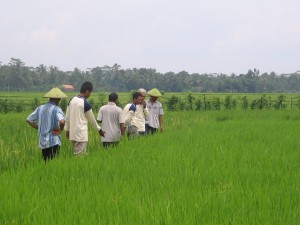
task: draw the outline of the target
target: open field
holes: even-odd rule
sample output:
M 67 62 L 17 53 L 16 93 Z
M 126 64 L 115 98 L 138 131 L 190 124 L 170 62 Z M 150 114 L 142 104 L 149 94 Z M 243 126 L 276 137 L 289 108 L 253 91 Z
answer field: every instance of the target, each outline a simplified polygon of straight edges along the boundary
M 286 109 L 293 109 L 295 108 L 300 109 L 300 95 L 293 93 L 225 93 L 192 93 L 188 92 L 184 93 L 164 93 L 163 97 L 159 99 L 165 106 L 170 99 L 170 98 L 175 96 L 179 98 L 181 101 L 186 102 L 188 101 L 189 95 L 192 96 L 194 103 L 201 100 L 202 104 L 206 101 L 211 103 L 212 105 L 215 100 L 220 101 L 221 109 L 224 109 L 224 103 L 229 96 L 231 101 L 236 103 L 236 107 L 233 107 L 237 109 L 242 109 L 243 102 L 246 98 L 250 109 L 251 102 L 257 101 L 258 105 L 260 101 L 272 105 L 270 108 L 274 108 L 280 96 L 283 96 L 283 103 Z M 41 97 L 46 93 L 38 92 L 0 92 L 0 112 L 7 111 L 13 111 L 22 112 L 27 110 L 31 110 L 36 107 L 37 103 L 42 104 L 48 101 L 48 99 Z M 93 107 L 94 111 L 97 111 L 100 106 L 107 103 L 109 93 L 101 92 L 94 92 L 89 99 Z M 119 102 L 121 107 L 125 106 L 131 99 L 131 93 L 127 92 L 128 93 L 118 93 L 119 97 Z M 70 97 L 65 100 L 65 106 L 70 98 L 79 94 L 76 92 L 65 92 Z M 3 110 L 4 107 L 8 108 L 7 110 Z M 11 106 L 2 106 L 6 104 Z
M 124 138 L 117 148 L 106 151 L 101 148 L 97 133 L 90 129 L 89 155 L 78 158 L 72 156 L 68 141 L 63 137 L 63 145 L 59 157 L 45 165 L 41 159 L 36 130 L 29 127 L 24 120 L 30 112 L 4 114 L 0 114 L 1 131 L 0 142 L 0 224 L 182 224 L 292 224 L 300 224 L 300 152 L 299 131 L 300 115 L 298 110 L 263 110 L 246 111 L 237 110 L 233 111 L 199 111 L 165 112 L 165 131 L 156 135 L 129 141 Z

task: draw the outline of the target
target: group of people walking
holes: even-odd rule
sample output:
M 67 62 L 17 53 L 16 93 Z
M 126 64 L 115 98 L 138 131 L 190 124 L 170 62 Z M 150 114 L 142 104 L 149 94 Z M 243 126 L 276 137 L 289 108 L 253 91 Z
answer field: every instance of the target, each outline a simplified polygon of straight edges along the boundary
M 84 82 L 81 87 L 79 96 L 72 97 L 67 106 L 66 115 L 58 105 L 62 98 L 67 98 L 67 95 L 58 88 L 51 89 L 43 98 L 50 98 L 49 102 L 36 108 L 27 118 L 27 123 L 33 128 L 38 129 L 39 141 L 39 146 L 42 150 L 43 159 L 46 161 L 53 158 L 59 152 L 61 145 L 61 132 L 65 129 L 66 137 L 70 140 L 74 155 L 79 155 L 86 154 L 88 141 L 88 124 L 91 124 L 101 137 L 101 141 L 104 148 L 116 146 L 124 135 L 130 139 L 137 137 L 156 133 L 158 130 L 163 131 L 163 122 L 162 117 L 164 113 L 162 105 L 157 99 L 163 95 L 155 88 L 147 92 L 142 88 L 133 93 L 131 102 L 126 105 L 123 110 L 118 105 L 118 96 L 115 92 L 110 94 L 108 100 L 108 104 L 101 107 L 96 118 L 95 117 L 90 104 L 87 100 L 90 96 L 93 90 L 93 86 L 91 82 Z M 147 100 L 145 99 L 147 94 L 151 97 Z

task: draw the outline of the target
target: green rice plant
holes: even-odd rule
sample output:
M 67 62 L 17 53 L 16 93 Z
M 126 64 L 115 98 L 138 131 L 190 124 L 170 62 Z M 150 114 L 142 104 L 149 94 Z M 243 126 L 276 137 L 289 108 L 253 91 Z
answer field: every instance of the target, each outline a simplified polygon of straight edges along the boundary
M 101 147 L 99 135 L 90 128 L 89 135 L 88 155 L 81 157 L 73 157 L 69 142 L 63 134 L 63 145 L 59 156 L 46 165 L 41 158 L 41 153 L 38 147 L 37 132 L 26 124 L 25 119 L 28 113 L 12 113 L 8 115 L 0 115 L 0 121 L 3 127 L 0 138 L 0 224 L 129 224 L 284 224 L 299 224 L 300 220 L 299 190 L 300 178 L 298 173 L 300 156 L 299 152 L 300 144 L 297 140 L 300 118 L 297 110 L 268 111 L 260 110 L 247 111 L 237 110 L 228 110 L 224 111 L 201 111 L 167 112 L 164 116 L 164 132 L 132 140 L 122 139 L 118 147 L 106 150 Z

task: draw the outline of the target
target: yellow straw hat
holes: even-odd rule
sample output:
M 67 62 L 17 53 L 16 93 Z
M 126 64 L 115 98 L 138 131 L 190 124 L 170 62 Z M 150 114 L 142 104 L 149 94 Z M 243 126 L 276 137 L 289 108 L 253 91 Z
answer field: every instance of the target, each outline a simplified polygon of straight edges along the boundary
M 63 98 L 67 98 L 68 96 L 58 88 L 56 87 L 54 88 L 53 88 L 47 93 L 42 97 L 47 98 L 57 98 L 59 99 Z
M 154 88 L 147 92 L 148 95 L 156 97 L 161 97 L 162 95 L 157 88 Z

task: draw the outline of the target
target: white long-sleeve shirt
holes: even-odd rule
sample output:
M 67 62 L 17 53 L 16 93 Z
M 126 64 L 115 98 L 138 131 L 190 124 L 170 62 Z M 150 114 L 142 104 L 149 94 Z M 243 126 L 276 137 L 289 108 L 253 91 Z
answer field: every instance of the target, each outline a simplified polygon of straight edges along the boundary
M 145 109 L 142 104 L 138 104 L 140 105 L 136 105 L 136 110 L 134 119 L 132 123 L 137 127 L 139 132 L 144 132 L 145 130 L 145 123 L 149 116 L 149 112 L 147 106 Z
M 129 110 L 130 108 L 133 104 L 134 103 L 129 103 L 124 107 L 123 111 L 125 119 L 125 126 L 127 127 L 135 124 L 133 124 L 133 123 L 135 115 L 135 111 Z
M 144 132 L 145 130 L 145 122 L 149 115 L 149 112 L 147 108 L 148 107 L 144 108 L 142 104 L 135 105 L 136 110 L 134 111 L 129 110 L 131 106 L 134 103 L 128 103 L 124 108 L 123 113 L 124 111 L 125 121 L 125 126 L 136 126 L 139 132 Z
M 81 96 L 77 96 L 73 98 L 72 98 L 67 108 L 65 130 L 70 132 L 69 133 L 69 139 L 74 141 L 81 142 L 87 142 L 88 140 L 88 123 L 90 123 L 98 132 L 101 128 L 98 124 L 94 116 L 91 106 L 87 100 L 83 97 Z

